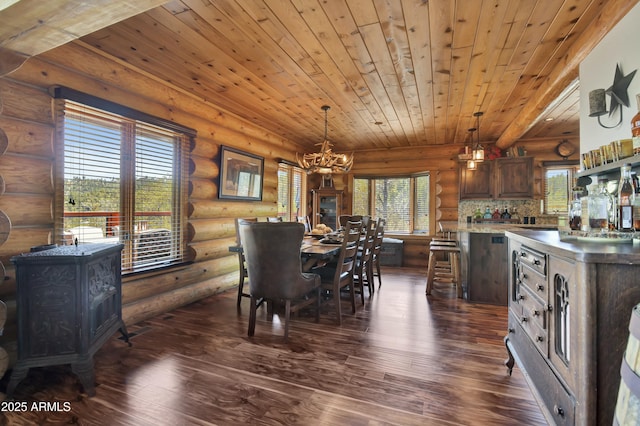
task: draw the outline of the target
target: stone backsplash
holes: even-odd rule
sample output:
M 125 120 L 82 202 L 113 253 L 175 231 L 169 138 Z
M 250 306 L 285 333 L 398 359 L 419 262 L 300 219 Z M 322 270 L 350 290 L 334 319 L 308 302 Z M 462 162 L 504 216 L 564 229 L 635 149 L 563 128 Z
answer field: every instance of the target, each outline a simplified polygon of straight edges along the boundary
M 483 214 L 488 206 L 492 213 L 497 207 L 500 212 L 504 212 L 505 206 L 512 215 L 516 211 L 520 219 L 520 223 L 523 223 L 523 217 L 535 217 L 536 224 L 558 225 L 558 215 L 541 214 L 541 200 L 460 200 L 458 206 L 458 221 L 463 223 L 467 221 L 468 216 L 473 217 L 474 213 L 478 207 Z

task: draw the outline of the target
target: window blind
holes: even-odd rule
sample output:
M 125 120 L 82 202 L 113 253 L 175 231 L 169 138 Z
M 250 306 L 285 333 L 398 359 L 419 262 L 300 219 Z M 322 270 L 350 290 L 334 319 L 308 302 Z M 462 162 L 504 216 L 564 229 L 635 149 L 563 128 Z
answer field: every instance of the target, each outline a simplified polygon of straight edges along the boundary
M 69 100 L 60 99 L 57 122 L 62 130 L 58 132 L 63 148 L 63 190 L 61 243 L 123 243 L 122 273 L 136 272 L 183 262 L 186 255 L 186 245 L 184 241 L 186 218 L 184 210 L 187 194 L 187 168 L 189 137 L 174 130 L 143 122 Z

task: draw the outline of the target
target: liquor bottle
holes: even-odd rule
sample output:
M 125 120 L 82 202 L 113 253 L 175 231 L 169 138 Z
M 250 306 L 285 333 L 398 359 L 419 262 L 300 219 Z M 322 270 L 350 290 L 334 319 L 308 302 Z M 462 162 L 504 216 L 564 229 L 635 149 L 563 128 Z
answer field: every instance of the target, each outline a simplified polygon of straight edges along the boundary
M 606 189 L 605 183 L 601 180 L 597 185 L 597 190 L 593 195 L 589 195 L 588 209 L 589 217 L 589 228 L 593 231 L 607 232 L 609 228 L 609 207 L 610 201 Z
M 475 221 L 478 221 L 483 218 L 483 215 L 479 207 L 475 210 L 473 217 Z
M 638 108 L 638 113 L 632 118 L 631 123 L 633 146 L 633 151 L 634 155 L 640 154 L 640 94 L 637 94 L 636 96 Z
M 580 230 L 582 226 L 582 203 L 580 197 L 582 193 L 582 187 L 573 187 L 573 198 L 569 205 L 569 225 L 571 230 Z
M 496 207 L 492 215 L 492 219 L 499 219 L 501 218 L 501 214 L 498 208 Z
M 621 175 L 620 182 L 618 186 L 618 231 L 634 231 L 633 209 L 633 205 L 635 201 L 635 193 L 631 178 L 631 164 L 624 164 L 621 168 Z
M 501 219 L 511 219 L 511 215 L 508 211 L 508 208 L 506 207 L 505 206 L 504 210 L 501 215 Z
M 490 219 L 492 218 L 492 214 L 489 206 L 486 206 L 485 212 L 483 218 L 486 219 Z

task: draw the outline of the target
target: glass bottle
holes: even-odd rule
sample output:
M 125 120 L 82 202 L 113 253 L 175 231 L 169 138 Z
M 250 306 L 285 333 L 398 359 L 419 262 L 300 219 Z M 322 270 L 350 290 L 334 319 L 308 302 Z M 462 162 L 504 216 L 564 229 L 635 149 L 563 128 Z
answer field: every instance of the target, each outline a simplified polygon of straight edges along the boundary
M 508 208 L 506 207 L 505 206 L 504 210 L 501 215 L 501 219 L 511 219 L 511 215 L 508 211 Z
M 609 211 L 608 207 L 610 202 L 604 181 L 600 181 L 597 186 L 597 190 L 593 195 L 589 194 L 589 228 L 593 231 L 607 232 L 609 225 Z
M 640 94 L 637 94 L 636 96 L 638 108 L 638 113 L 632 118 L 631 123 L 633 150 L 634 155 L 640 154 Z
M 631 164 L 624 164 L 621 168 L 621 173 L 620 182 L 618 186 L 618 195 L 617 199 L 618 211 L 618 230 L 623 231 L 634 231 L 633 206 L 635 199 L 635 193 L 631 177 Z
M 483 218 L 486 219 L 490 219 L 492 218 L 492 214 L 489 206 L 486 206 L 485 212 Z
M 515 221 L 516 223 L 520 223 L 520 217 L 517 211 L 517 207 L 514 206 L 512 209 L 511 214 L 511 219 Z
M 482 219 L 483 215 L 479 207 L 475 210 L 473 217 L 475 221 L 479 221 L 477 220 Z
M 582 226 L 582 203 L 581 199 L 582 189 L 581 187 L 573 187 L 573 197 L 569 205 L 569 225 L 571 230 L 580 230 Z
M 496 207 L 492 215 L 492 219 L 499 219 L 501 218 L 501 214 L 498 208 Z

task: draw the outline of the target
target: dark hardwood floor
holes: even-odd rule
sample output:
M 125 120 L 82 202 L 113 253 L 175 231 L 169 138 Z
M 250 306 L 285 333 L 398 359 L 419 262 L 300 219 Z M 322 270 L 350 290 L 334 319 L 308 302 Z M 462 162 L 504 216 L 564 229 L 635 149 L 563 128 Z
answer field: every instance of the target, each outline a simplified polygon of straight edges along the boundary
M 288 344 L 283 343 L 283 325 L 276 314 L 273 323 L 266 321 L 266 307 L 259 308 L 255 337 L 247 338 L 248 299 L 243 300 L 242 312 L 237 313 L 235 292 L 218 295 L 130 327 L 132 346 L 128 347 L 116 334 L 95 356 L 96 396 L 88 398 L 67 366 L 33 369 L 17 389 L 13 401 L 27 403 L 27 412 L 4 412 L 3 424 L 14 425 L 215 425 L 265 424 L 272 425 L 546 425 L 544 419 L 517 366 L 510 377 L 503 362 L 506 357 L 503 340 L 507 327 L 507 308 L 471 303 L 458 299 L 450 285 L 437 283 L 431 297 L 424 296 L 426 271 L 388 268 L 383 269 L 383 286 L 352 316 L 346 300 L 343 326 L 337 327 L 327 305 L 318 324 L 311 313 L 293 319 Z M 33 402 L 60 402 L 60 411 L 34 411 Z

